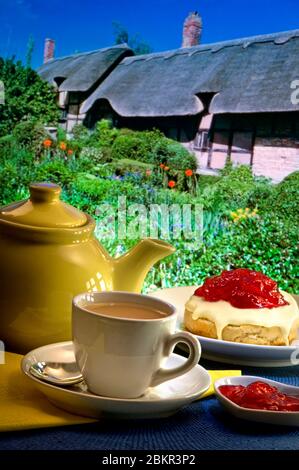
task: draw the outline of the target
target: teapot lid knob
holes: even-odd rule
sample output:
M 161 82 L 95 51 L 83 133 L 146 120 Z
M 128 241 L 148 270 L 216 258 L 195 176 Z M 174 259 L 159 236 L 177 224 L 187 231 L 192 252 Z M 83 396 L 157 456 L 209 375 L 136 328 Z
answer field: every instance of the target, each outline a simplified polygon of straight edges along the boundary
M 10 204 L 0 209 L 0 220 L 10 221 L 16 224 L 20 224 L 35 227 L 60 228 L 72 228 L 84 226 L 88 221 L 87 217 L 84 213 L 72 206 L 60 200 L 61 191 L 61 187 L 57 184 L 45 182 L 37 182 L 29 184 L 30 195 L 30 199 Z
M 61 189 L 59 185 L 52 183 L 42 182 L 40 183 L 32 183 L 29 185 L 30 195 L 30 199 L 33 203 L 38 202 L 52 202 L 56 201 L 60 199 Z

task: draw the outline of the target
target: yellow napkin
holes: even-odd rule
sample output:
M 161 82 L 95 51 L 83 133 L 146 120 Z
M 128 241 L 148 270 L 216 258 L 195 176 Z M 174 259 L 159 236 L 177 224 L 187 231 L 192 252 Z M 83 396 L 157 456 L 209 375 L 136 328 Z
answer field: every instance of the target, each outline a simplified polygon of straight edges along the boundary
M 12 431 L 28 429 L 87 423 L 95 421 L 94 420 L 74 415 L 59 409 L 50 403 L 42 393 L 37 390 L 27 377 L 24 376 L 20 369 L 21 355 L 5 352 L 5 364 L 0 364 L 0 431 Z
M 211 385 L 207 391 L 199 398 L 201 399 L 207 397 L 213 394 L 214 394 L 214 385 L 215 381 L 223 377 L 232 376 L 241 376 L 242 372 L 239 370 L 211 370 L 213 371 L 208 371 L 210 375 L 211 379 Z
M 5 353 L 5 364 L 0 364 L 0 431 L 13 431 L 38 428 L 79 424 L 94 422 L 95 420 L 74 415 L 57 408 L 49 402 L 45 396 L 35 388 L 28 378 L 23 375 L 20 369 L 20 364 L 22 356 L 11 353 Z M 210 373 L 213 381 L 221 377 L 229 375 L 240 375 L 241 371 L 211 371 Z M 202 396 L 204 397 L 215 393 L 212 385 L 209 390 Z

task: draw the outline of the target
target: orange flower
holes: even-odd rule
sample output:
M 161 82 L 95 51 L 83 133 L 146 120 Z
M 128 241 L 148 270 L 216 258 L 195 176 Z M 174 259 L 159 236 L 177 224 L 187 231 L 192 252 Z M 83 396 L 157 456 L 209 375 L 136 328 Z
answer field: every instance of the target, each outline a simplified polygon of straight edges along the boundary
M 74 150 L 70 149 L 67 151 L 67 153 L 69 156 L 73 155 L 73 151 Z
M 159 165 L 161 169 L 164 169 L 165 165 L 162 163 Z
M 191 169 L 187 169 L 185 172 L 185 174 L 187 177 L 191 177 L 193 175 L 193 171 Z
M 148 168 L 145 172 L 146 176 L 150 176 L 151 174 L 151 170 L 149 169 Z
M 168 166 L 164 166 L 164 170 L 167 171 L 170 169 Z
M 67 149 L 67 144 L 65 142 L 61 142 L 59 145 L 59 148 L 64 151 Z
M 176 184 L 175 181 L 171 180 L 168 182 L 168 187 L 170 188 L 174 188 Z
M 43 142 L 44 147 L 47 148 L 51 147 L 52 145 L 52 140 L 50 139 L 45 139 Z

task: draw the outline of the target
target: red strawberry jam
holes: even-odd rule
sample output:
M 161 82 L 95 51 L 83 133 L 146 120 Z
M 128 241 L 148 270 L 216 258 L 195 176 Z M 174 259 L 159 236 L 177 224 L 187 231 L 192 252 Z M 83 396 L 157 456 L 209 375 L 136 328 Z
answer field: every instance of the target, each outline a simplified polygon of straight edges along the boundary
M 287 305 L 288 303 L 279 291 L 276 282 L 262 273 L 247 269 L 241 268 L 236 270 L 224 271 L 220 275 L 209 278 L 205 280 L 204 284 L 195 291 L 193 295 L 201 297 L 210 302 L 215 302 L 221 300 L 228 301 L 231 305 L 240 309 L 251 308 L 273 308 Z
M 239 406 L 244 408 L 265 410 L 274 411 L 299 411 L 299 397 L 287 395 L 281 392 L 275 387 L 261 381 L 256 381 L 245 387 L 241 385 L 225 385 L 218 387 L 221 394 Z

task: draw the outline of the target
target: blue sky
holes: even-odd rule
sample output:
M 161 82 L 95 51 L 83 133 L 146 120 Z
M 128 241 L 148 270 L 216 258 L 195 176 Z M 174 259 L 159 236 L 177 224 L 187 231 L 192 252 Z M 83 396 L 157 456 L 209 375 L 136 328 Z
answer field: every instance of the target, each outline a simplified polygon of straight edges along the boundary
M 83 51 L 93 50 L 113 44 L 113 34 L 112 21 L 119 21 L 133 34 L 139 33 L 142 38 L 151 45 L 154 51 L 164 50 L 180 47 L 183 20 L 191 10 L 199 10 L 203 18 L 204 26 L 202 42 L 206 43 L 240 37 L 299 28 L 299 0 L 132 0 L 128 1 L 114 0 L 0 0 L 0 56 L 10 56 L 14 54 L 19 58 L 24 59 L 29 35 L 34 35 L 35 47 L 33 58 L 33 66 L 37 67 L 42 62 L 44 38 L 49 37 L 56 39 L 56 55 L 60 56 Z

